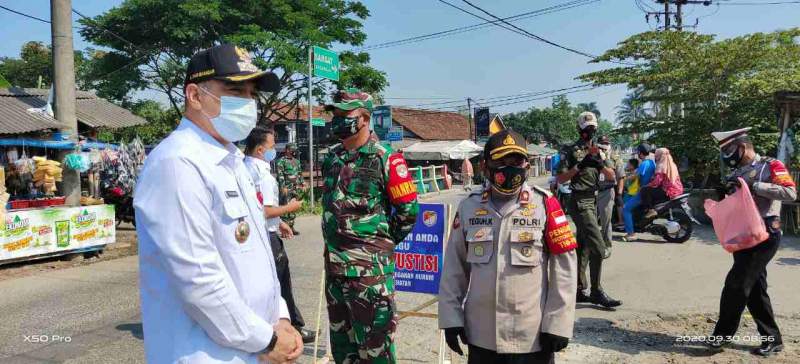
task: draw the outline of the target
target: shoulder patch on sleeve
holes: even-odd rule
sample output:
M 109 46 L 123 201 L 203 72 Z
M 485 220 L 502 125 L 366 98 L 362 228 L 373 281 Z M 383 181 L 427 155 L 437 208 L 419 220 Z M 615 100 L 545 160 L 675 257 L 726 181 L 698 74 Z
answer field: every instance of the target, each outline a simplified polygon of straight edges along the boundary
M 780 185 L 786 187 L 794 187 L 795 183 L 791 175 L 788 170 L 785 166 L 781 161 L 776 159 L 770 161 L 769 165 L 771 176 L 772 183 Z
M 545 237 L 549 253 L 555 255 L 565 253 L 577 248 L 577 242 L 570 227 L 568 220 L 561 207 L 558 201 L 555 197 L 550 196 L 545 199 L 546 216 Z
M 411 176 L 406 163 L 402 155 L 396 153 L 389 156 L 387 160 L 388 175 L 389 175 L 387 186 L 388 193 L 390 201 L 394 204 L 405 203 L 411 202 L 417 198 L 417 188 Z

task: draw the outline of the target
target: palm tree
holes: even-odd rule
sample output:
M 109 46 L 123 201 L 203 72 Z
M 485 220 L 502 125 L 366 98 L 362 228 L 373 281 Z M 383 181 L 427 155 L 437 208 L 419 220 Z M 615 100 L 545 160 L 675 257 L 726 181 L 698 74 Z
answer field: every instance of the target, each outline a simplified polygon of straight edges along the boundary
M 595 115 L 599 120 L 601 116 L 601 113 L 598 108 L 596 102 L 590 102 L 588 103 L 579 103 L 575 106 L 582 112 L 585 111 L 589 111 L 595 114 Z
M 642 99 L 646 94 L 646 91 L 640 87 L 635 89 L 634 89 L 623 98 L 620 105 L 615 108 L 617 109 L 616 116 L 616 121 L 620 124 L 629 124 L 648 116 L 650 111 L 645 105 Z

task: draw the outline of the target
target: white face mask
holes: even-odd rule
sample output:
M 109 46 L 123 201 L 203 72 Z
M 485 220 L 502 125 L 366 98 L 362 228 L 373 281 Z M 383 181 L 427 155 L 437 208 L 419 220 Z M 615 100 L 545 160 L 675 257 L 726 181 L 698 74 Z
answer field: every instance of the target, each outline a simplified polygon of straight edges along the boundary
M 218 116 L 211 118 L 205 112 L 201 111 L 210 121 L 215 130 L 219 133 L 221 137 L 231 142 L 236 142 L 245 139 L 255 127 L 257 122 L 257 108 L 255 100 L 247 98 L 228 96 L 223 96 L 219 97 L 202 87 L 198 87 L 209 95 L 220 101 L 220 112 Z

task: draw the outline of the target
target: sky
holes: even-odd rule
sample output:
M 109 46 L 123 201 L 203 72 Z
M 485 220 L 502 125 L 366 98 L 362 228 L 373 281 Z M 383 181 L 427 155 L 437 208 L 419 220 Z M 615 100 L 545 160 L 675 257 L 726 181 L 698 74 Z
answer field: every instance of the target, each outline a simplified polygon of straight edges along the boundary
M 563 50 L 492 25 L 483 29 L 415 43 L 370 51 L 372 65 L 387 73 L 390 86 L 382 93 L 388 104 L 435 108 L 458 105 L 454 104 L 422 105 L 457 100 L 477 99 L 567 88 L 581 84 L 576 77 L 584 73 L 611 67 L 612 64 L 589 64 L 586 57 Z M 514 22 L 519 27 L 556 43 L 591 54 L 600 54 L 630 36 L 654 28 L 655 18 L 647 23 L 643 12 L 633 0 L 598 0 L 581 6 Z M 364 45 L 372 45 L 484 22 L 437 0 L 365 0 L 371 15 L 363 24 L 368 38 Z M 684 23 L 692 26 L 699 17 L 697 32 L 727 38 L 754 32 L 765 32 L 799 26 L 800 3 L 773 5 L 737 6 L 732 3 L 776 2 L 781 0 L 721 0 L 719 6 L 690 5 L 685 7 Z M 22 43 L 35 39 L 50 44 L 50 25 L 0 9 L 0 30 L 3 40 L 0 44 L 0 57 L 18 57 Z M 569 0 L 469 0 L 474 4 L 500 17 L 506 17 L 564 3 Z M 603 118 L 613 119 L 616 107 L 627 92 L 625 85 L 616 85 L 568 95 L 571 102 L 597 102 Z M 40 18 L 50 19 L 49 0 L 0 0 L 0 5 Z M 73 0 L 73 7 L 87 16 L 98 15 L 120 3 L 116 0 Z M 547 106 L 552 100 L 544 99 L 492 107 L 491 112 L 506 113 Z M 457 6 L 488 18 L 461 0 L 446 0 Z M 75 32 L 75 49 L 91 47 Z M 664 7 L 652 0 L 639 0 L 643 4 L 659 10 Z M 138 96 L 146 98 L 159 98 L 156 94 L 144 92 Z M 350 46 L 334 45 L 334 51 L 349 50 Z

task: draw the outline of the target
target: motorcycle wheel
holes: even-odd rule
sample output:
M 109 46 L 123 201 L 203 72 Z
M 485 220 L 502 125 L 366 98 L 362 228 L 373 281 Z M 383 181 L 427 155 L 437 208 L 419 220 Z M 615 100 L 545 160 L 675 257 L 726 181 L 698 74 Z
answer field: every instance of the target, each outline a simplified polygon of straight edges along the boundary
M 671 220 L 677 222 L 680 227 L 679 231 L 673 234 L 668 233 L 665 228 L 662 234 L 662 236 L 665 240 L 671 243 L 684 243 L 691 237 L 693 230 L 692 222 L 688 215 L 683 210 L 677 209 L 672 209 L 671 212 L 672 217 Z

